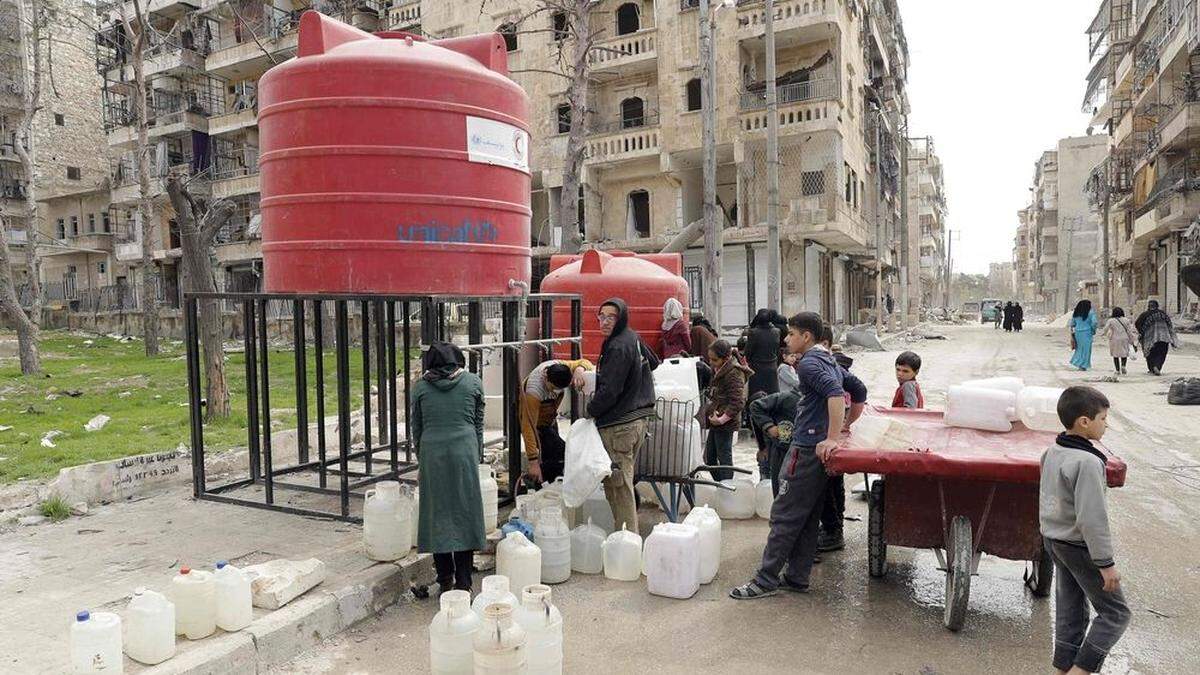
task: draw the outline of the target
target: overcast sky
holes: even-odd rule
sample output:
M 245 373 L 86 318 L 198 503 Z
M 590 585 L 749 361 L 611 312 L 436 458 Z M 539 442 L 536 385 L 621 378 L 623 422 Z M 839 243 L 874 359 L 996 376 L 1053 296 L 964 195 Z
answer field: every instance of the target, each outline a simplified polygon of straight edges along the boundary
M 936 151 L 943 163 L 949 214 L 947 227 L 959 233 L 953 244 L 954 271 L 986 273 L 990 262 L 1010 261 L 1018 209 L 1027 204 L 1035 160 L 1061 137 L 1085 135 L 1088 118 L 1080 112 L 1088 65 L 1086 29 L 1099 6 L 1098 0 L 1011 0 L 1000 4 L 958 0 L 898 0 L 912 60 L 907 81 L 911 104 L 910 135 L 933 135 Z

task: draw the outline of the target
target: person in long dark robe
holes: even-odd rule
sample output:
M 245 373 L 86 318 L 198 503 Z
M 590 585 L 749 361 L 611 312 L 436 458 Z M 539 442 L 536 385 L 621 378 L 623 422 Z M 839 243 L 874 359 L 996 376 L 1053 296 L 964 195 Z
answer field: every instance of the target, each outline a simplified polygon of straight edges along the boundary
M 1006 332 L 1011 332 L 1013 329 L 1013 325 L 1015 314 L 1013 303 L 1010 301 L 1005 304 L 1003 311 L 1003 327 Z
M 777 370 L 780 358 L 778 329 L 771 322 L 773 311 L 769 309 L 759 309 L 746 334 L 744 354 L 748 364 L 754 372 L 749 381 L 749 394 L 752 395 L 757 392 L 774 393 L 778 391 L 778 377 Z
M 1014 304 L 1014 330 L 1019 333 L 1023 328 L 1024 312 L 1019 302 Z

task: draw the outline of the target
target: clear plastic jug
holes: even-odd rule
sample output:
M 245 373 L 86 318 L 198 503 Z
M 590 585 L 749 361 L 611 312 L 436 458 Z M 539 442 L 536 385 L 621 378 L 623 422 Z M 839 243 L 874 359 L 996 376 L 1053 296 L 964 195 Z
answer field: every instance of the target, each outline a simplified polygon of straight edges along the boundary
M 500 603 L 515 607 L 517 603 L 517 599 L 511 591 L 508 577 L 498 574 L 485 576 L 481 583 L 481 590 L 472 603 L 472 610 L 482 619 L 484 610 L 488 605 Z
M 622 529 L 613 533 L 607 537 L 602 547 L 604 563 L 604 573 L 607 578 L 622 581 L 635 581 L 639 579 L 641 574 L 642 536 L 626 530 L 623 523 Z
M 175 609 L 173 604 L 162 594 L 142 588 L 137 588 L 129 603 L 124 622 L 124 649 L 129 658 L 147 665 L 159 664 L 175 655 Z
M 474 637 L 474 675 L 524 675 L 527 671 L 527 651 L 525 630 L 513 620 L 514 610 L 512 606 L 503 604 L 492 604 L 483 609 L 483 625 Z
M 614 516 L 602 486 L 596 489 L 575 511 L 575 522 L 586 522 L 590 519 L 593 524 L 604 530 L 607 536 L 615 530 Z
M 172 590 L 171 597 L 176 609 L 176 633 L 192 640 L 198 640 L 212 634 L 216 628 L 215 582 L 211 573 L 201 570 L 192 570 L 186 566 L 180 568 L 180 573 L 172 579 Z
M 218 561 L 214 575 L 216 610 L 216 623 L 223 631 L 234 632 L 249 626 L 253 619 L 253 613 L 251 579 L 241 570 L 225 561 Z
M 760 518 L 769 519 L 772 506 L 774 502 L 774 495 L 770 478 L 768 477 L 759 481 L 755 487 L 755 514 Z
M 734 478 L 720 481 L 722 485 L 733 488 L 732 492 L 724 489 L 719 491 L 720 498 L 717 505 L 719 515 L 725 520 L 754 518 L 755 514 L 755 483 L 750 477 L 739 476 Z
M 370 559 L 380 561 L 391 561 L 399 559 L 407 555 L 411 545 L 412 509 L 407 498 L 402 494 L 399 481 L 381 481 L 372 489 L 366 491 L 363 509 L 363 537 L 366 555 Z
M 521 602 L 514 614 L 514 619 L 526 632 L 527 670 L 528 675 L 561 675 L 563 667 L 563 620 L 559 609 L 551 603 L 551 588 L 543 584 L 526 587 L 523 591 Z
M 419 490 L 415 488 L 411 492 L 411 516 L 410 520 L 411 528 L 411 548 L 418 548 L 419 508 Z
M 678 599 L 686 599 L 692 597 L 700 587 L 701 559 L 700 535 L 697 526 L 665 522 L 655 525 L 652 532 L 646 539 L 643 555 L 643 564 L 647 579 L 648 590 L 651 594 Z
M 430 624 L 430 656 L 431 670 L 434 675 L 469 675 L 473 672 L 474 660 L 474 637 L 483 623 L 481 617 L 471 609 L 470 592 L 463 590 L 450 590 L 440 596 L 440 610 Z
M 522 589 L 528 585 L 541 583 L 542 551 L 519 532 L 509 533 L 497 546 L 496 559 L 496 573 L 508 578 L 510 588 L 516 590 Z
M 561 508 L 556 505 L 543 509 L 537 526 L 536 544 L 541 550 L 541 583 L 546 584 L 554 584 L 561 583 L 569 579 L 571 572 L 571 534 L 563 517 Z
M 498 527 L 498 486 L 492 466 L 485 464 L 480 464 L 478 468 L 480 487 L 483 507 L 483 514 L 485 533 L 490 533 Z
M 684 524 L 695 526 L 699 534 L 700 566 L 700 584 L 710 584 L 718 572 L 721 560 L 722 531 L 721 520 L 717 511 L 705 505 L 694 508 L 684 519 Z
M 113 613 L 103 612 L 91 613 L 85 610 L 78 613 L 70 631 L 70 652 L 73 674 L 88 674 L 121 675 L 123 671 L 122 640 L 122 623 L 120 617 Z
M 994 389 L 1010 392 L 1016 396 L 1025 386 L 1023 379 L 1019 377 L 1011 376 L 996 377 L 965 381 L 960 384 L 968 387 Z M 1010 421 L 1016 421 L 1019 419 L 1014 409 L 1014 414 L 1011 416 Z
M 1005 390 L 968 387 L 960 385 L 949 386 L 947 397 L 947 406 L 944 416 L 944 423 L 949 426 L 1003 432 L 1011 431 L 1011 420 L 1015 412 L 1017 395 Z
M 1057 403 L 1064 390 L 1060 388 L 1033 386 L 1022 388 L 1017 397 L 1017 408 L 1020 420 L 1027 428 L 1044 431 L 1061 431 L 1063 427 L 1057 413 Z
M 603 545 L 606 535 L 603 529 L 593 524 L 589 518 L 588 523 L 576 527 L 571 533 L 571 566 L 573 571 L 588 574 L 598 574 L 603 572 Z

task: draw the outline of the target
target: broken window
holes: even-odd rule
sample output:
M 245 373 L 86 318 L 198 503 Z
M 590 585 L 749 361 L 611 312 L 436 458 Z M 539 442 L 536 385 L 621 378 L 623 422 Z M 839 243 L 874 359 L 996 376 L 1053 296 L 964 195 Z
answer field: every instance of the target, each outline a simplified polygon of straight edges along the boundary
M 637 32 L 640 28 L 640 8 L 637 4 L 631 3 L 627 3 L 620 6 L 617 10 L 616 16 L 617 20 L 617 35 L 625 35 Z
M 686 83 L 686 111 L 697 111 L 702 109 L 702 84 L 700 78 L 693 78 Z
M 561 11 L 557 11 L 552 14 L 552 39 L 556 42 L 560 42 L 568 38 L 569 32 L 569 26 L 567 14 Z
M 645 126 L 645 110 L 644 101 L 638 97 L 633 97 L 622 100 L 621 107 L 621 114 L 622 128 L 630 128 Z
M 517 28 L 515 24 L 509 22 L 501 25 L 497 28 L 497 32 L 503 37 L 506 47 L 506 51 L 511 52 L 516 51 L 518 47 Z
M 559 134 L 569 133 L 572 121 L 572 112 L 569 104 L 564 103 L 557 106 L 556 111 L 557 130 Z
M 649 193 L 645 190 L 634 190 L 627 195 L 627 217 L 629 234 L 630 238 L 646 238 L 650 236 L 650 216 Z

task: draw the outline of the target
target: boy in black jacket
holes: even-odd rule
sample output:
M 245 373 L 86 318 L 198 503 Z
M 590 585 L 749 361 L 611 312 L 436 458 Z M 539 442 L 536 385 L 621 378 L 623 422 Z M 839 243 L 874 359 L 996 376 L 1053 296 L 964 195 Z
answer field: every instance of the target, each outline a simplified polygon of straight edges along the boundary
M 790 444 L 792 427 L 801 396 L 797 389 L 793 388 L 788 390 L 762 396 L 751 402 L 749 408 L 751 424 L 757 436 L 762 438 L 764 449 L 767 455 L 768 471 L 761 479 L 771 478 L 773 495 L 778 495 L 780 466 Z

